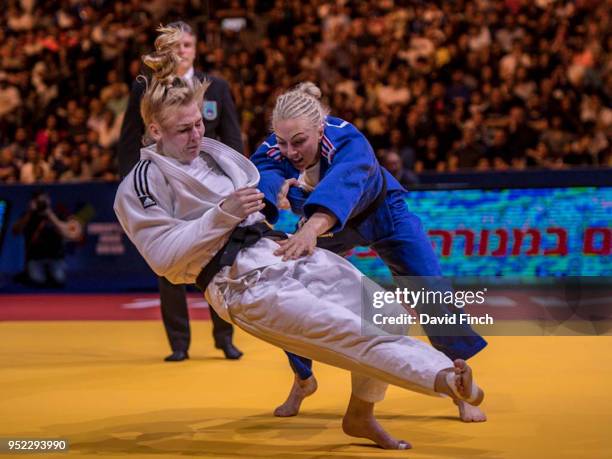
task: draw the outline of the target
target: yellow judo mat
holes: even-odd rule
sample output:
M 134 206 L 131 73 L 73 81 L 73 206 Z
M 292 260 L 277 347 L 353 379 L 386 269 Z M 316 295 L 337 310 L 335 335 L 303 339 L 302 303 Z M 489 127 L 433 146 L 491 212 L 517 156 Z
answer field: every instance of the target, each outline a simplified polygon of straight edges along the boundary
M 412 451 L 386 451 L 342 434 L 341 418 L 350 393 L 349 373 L 315 362 L 319 391 L 305 402 L 300 416 L 282 419 L 271 416 L 273 408 L 283 401 L 293 378 L 283 352 L 238 330 L 235 343 L 246 353 L 241 361 L 227 361 L 213 348 L 209 321 L 192 322 L 191 360 L 179 363 L 164 363 L 161 358 L 169 352 L 161 323 L 156 321 L 90 322 L 0 322 L 0 438 L 46 437 L 67 439 L 71 450 L 62 454 L 38 454 L 34 457 L 111 457 L 150 458 L 173 457 L 249 458 L 534 458 L 612 458 L 612 337 L 489 337 L 489 347 L 471 361 L 479 384 L 487 391 L 483 406 L 490 420 L 481 424 L 461 424 L 451 402 L 391 387 L 385 401 L 377 406 L 377 416 L 390 433 L 413 444 Z

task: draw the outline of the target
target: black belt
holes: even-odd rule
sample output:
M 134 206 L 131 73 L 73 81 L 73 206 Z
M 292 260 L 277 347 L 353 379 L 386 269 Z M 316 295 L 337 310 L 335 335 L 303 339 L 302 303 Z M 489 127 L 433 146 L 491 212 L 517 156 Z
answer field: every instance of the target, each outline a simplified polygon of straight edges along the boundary
M 227 243 L 220 249 L 206 266 L 201 271 L 196 280 L 196 285 L 203 293 L 213 278 L 223 267 L 233 265 L 239 251 L 253 245 L 262 238 L 279 239 L 286 239 L 287 235 L 282 232 L 273 230 L 267 223 L 260 222 L 249 226 L 237 227 L 233 230 Z

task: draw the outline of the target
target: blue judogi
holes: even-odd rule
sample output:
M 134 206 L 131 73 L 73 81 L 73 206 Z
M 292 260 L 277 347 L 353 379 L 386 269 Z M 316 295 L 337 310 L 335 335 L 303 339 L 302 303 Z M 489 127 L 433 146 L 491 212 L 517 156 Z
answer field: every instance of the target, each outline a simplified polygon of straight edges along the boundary
M 324 132 L 320 145 L 321 158 L 319 182 L 310 194 L 296 187 L 291 187 L 287 196 L 294 213 L 308 218 L 322 208 L 334 215 L 338 221 L 330 230 L 334 235 L 329 238 L 319 238 L 318 245 L 339 254 L 345 253 L 356 246 L 368 246 L 375 250 L 391 271 L 394 276 L 441 276 L 441 270 L 435 253 L 418 217 L 409 211 L 405 202 L 406 191 L 389 172 L 380 166 L 371 146 L 363 134 L 351 124 L 341 119 L 329 116 L 325 120 Z M 275 134 L 271 134 L 251 157 L 261 176 L 259 188 L 265 196 L 266 206 L 264 212 L 269 222 L 274 223 L 278 220 L 277 195 L 286 179 L 299 177 L 299 171 L 280 153 Z M 454 325 L 453 336 L 429 336 L 432 345 L 452 359 L 468 359 L 484 348 L 487 343 L 467 325 Z M 288 353 L 290 363 L 295 372 L 304 380 L 312 375 L 310 360 Z M 384 201 L 365 220 L 359 219 L 359 224 L 351 224 L 351 220 L 370 207 L 382 191 L 385 181 L 387 192 Z M 453 314 L 447 308 L 437 312 Z

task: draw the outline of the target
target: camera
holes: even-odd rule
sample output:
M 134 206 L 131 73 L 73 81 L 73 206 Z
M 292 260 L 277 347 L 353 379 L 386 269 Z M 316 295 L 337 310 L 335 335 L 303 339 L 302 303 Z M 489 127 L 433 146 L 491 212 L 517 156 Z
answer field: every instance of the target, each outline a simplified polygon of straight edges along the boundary
M 41 213 L 45 212 L 47 210 L 48 206 L 48 201 L 44 198 L 38 198 L 36 204 L 36 212 Z
M 45 193 L 41 191 L 36 191 L 32 196 L 31 204 L 33 211 L 40 214 L 44 213 L 48 209 L 50 204 L 50 200 L 49 196 Z

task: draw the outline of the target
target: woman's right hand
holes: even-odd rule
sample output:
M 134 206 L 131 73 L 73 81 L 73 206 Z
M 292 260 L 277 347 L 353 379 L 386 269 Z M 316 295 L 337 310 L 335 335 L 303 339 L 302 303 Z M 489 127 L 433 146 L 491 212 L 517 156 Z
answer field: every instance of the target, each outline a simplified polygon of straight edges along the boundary
M 263 202 L 264 194 L 254 187 L 249 187 L 236 190 L 225 199 L 221 205 L 221 208 L 226 212 L 239 218 L 243 219 L 256 212 L 263 210 L 265 203 Z

